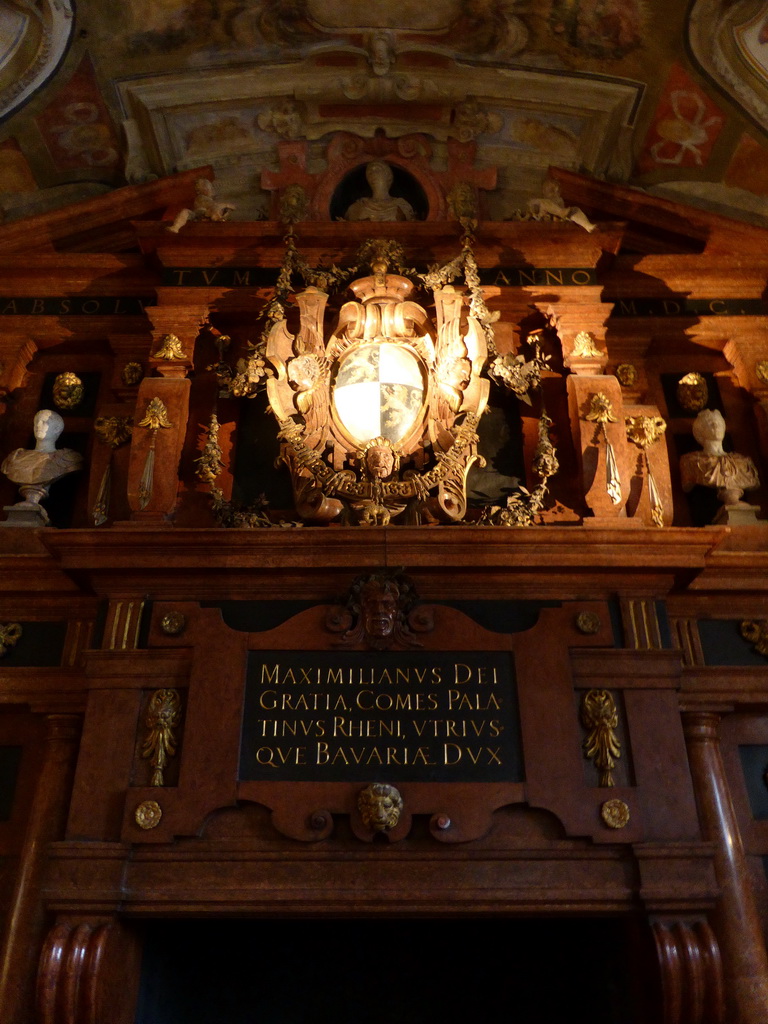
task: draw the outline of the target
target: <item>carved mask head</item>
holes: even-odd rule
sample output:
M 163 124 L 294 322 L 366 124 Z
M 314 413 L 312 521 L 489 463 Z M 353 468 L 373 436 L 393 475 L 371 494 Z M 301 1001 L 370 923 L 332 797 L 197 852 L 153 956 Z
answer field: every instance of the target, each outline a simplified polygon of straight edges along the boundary
M 374 579 L 365 585 L 361 593 L 361 602 L 364 631 L 367 638 L 375 640 L 389 637 L 393 634 L 397 617 L 398 609 L 399 588 L 393 582 Z
M 358 807 L 364 824 L 375 832 L 383 832 L 391 830 L 397 825 L 403 806 L 402 797 L 396 788 L 390 785 L 377 783 L 369 786 L 359 794 Z

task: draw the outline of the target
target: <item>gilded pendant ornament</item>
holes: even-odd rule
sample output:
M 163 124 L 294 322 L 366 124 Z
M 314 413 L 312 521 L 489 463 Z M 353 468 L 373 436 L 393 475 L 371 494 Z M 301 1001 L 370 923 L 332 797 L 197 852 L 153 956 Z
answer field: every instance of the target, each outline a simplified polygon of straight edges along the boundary
M 581 705 L 581 721 L 588 732 L 583 744 L 584 756 L 593 761 L 599 773 L 599 786 L 610 787 L 614 785 L 612 772 L 621 753 L 621 747 L 615 731 L 618 725 L 618 713 L 615 701 L 611 693 L 607 690 L 591 689 L 584 694 Z
M 17 644 L 22 635 L 22 627 L 19 623 L 11 622 L 13 623 L 0 624 L 0 657 L 5 656 L 11 648 Z
M 149 503 L 153 494 L 155 450 L 157 433 L 158 429 L 166 429 L 172 426 L 168 419 L 166 407 L 160 398 L 156 396 L 149 401 L 143 418 L 139 421 L 138 426 L 149 430 L 151 434 L 150 446 L 147 454 L 138 492 L 140 509 L 145 509 Z
M 642 416 L 629 417 L 625 419 L 627 439 L 642 450 L 648 484 L 652 522 L 658 527 L 664 527 L 664 509 L 659 490 L 652 472 L 648 456 L 648 449 L 658 441 L 664 434 L 666 430 L 666 423 L 663 418 L 659 416 L 654 417 Z
M 110 491 L 111 487 L 112 454 L 114 450 L 126 443 L 131 439 L 133 427 L 133 419 L 129 417 L 98 417 L 94 424 L 94 431 L 99 441 L 111 449 L 106 467 L 103 474 L 91 514 L 95 526 L 99 526 L 108 521 Z
M 148 733 L 142 748 L 142 756 L 149 759 L 153 771 L 150 785 L 160 787 L 164 785 L 164 772 L 170 758 L 175 755 L 177 746 L 175 732 L 181 720 L 181 703 L 178 690 L 166 688 L 155 691 L 151 697 L 145 718 L 145 723 Z
M 584 418 L 588 421 L 597 423 L 602 429 L 605 444 L 606 458 L 606 491 L 613 503 L 618 505 L 622 502 L 621 481 L 615 451 L 609 439 L 605 424 L 617 422 L 610 399 L 602 391 L 591 395 L 590 403 Z
M 768 657 L 768 620 L 746 620 L 741 622 L 740 627 L 741 636 L 750 643 L 754 645 L 755 651 L 763 656 Z

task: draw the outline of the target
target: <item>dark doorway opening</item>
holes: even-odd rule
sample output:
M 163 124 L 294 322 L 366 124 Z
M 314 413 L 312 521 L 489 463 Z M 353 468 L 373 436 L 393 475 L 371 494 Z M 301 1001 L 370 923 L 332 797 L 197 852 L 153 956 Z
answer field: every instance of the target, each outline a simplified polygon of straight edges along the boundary
M 365 920 L 299 920 L 161 921 L 147 926 L 137 1024 L 327 1024 L 430 1024 L 434 1021 L 505 1022 L 520 1024 L 566 1024 L 585 1019 L 594 1024 L 639 1024 L 647 1019 L 638 1005 L 629 962 L 633 959 L 630 931 L 623 919 L 401 919 Z

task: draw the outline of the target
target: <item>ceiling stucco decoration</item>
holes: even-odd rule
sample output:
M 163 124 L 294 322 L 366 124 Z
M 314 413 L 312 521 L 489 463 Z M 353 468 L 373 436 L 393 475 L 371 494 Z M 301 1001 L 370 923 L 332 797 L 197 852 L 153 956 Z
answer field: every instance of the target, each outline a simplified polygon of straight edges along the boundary
M 475 168 L 498 169 L 496 187 L 481 196 L 481 217 L 503 220 L 526 208 L 553 166 L 653 191 L 677 188 L 698 205 L 752 219 L 754 208 L 765 204 L 765 176 L 754 168 L 768 163 L 768 46 L 762 0 L 668 0 L 663 7 L 648 0 L 353 0 L 124 0 L 119 4 L 79 0 L 73 18 L 67 0 L 0 0 L 0 85 L 16 91 L 0 131 L 0 221 L 56 205 L 75 189 L 111 189 L 211 164 L 219 193 L 232 201 L 240 220 L 269 216 L 275 207 L 262 176 L 280 171 L 286 143 L 300 143 L 309 176 L 325 174 L 330 141 L 340 132 L 365 140 L 425 137 L 432 174 L 445 172 L 452 144 L 477 144 Z M 35 64 L 45 17 L 67 26 L 69 47 L 55 74 L 27 84 L 17 68 Z M 55 66 L 55 52 L 46 50 L 45 75 Z
M 768 11 L 763 0 L 739 0 L 735 3 L 727 3 L 722 0 L 695 0 L 689 23 L 689 35 L 691 49 L 703 72 L 740 105 L 762 131 L 768 133 Z
M 309 167 L 323 161 L 328 136 L 341 131 L 368 139 L 383 131 L 390 140 L 420 133 L 432 139 L 434 168 L 446 166 L 448 140 L 482 141 L 482 163 L 503 168 L 489 214 L 500 219 L 522 205 L 538 187 L 553 161 L 564 168 L 626 177 L 631 164 L 630 131 L 641 90 L 636 82 L 593 78 L 556 71 L 476 66 L 451 62 L 424 72 L 394 69 L 378 76 L 371 67 L 349 70 L 309 57 L 302 61 L 271 66 L 268 76 L 260 66 L 125 79 L 116 84 L 125 119 L 125 135 L 133 141 L 126 174 L 135 181 L 211 163 L 223 190 L 236 203 L 240 218 L 264 213 L 264 198 L 256 196 L 260 174 L 274 168 L 280 140 L 307 140 Z
M 73 33 L 74 18 L 71 0 L 0 0 L 0 119 L 6 118 L 22 107 L 43 84 L 54 74 L 67 50 Z

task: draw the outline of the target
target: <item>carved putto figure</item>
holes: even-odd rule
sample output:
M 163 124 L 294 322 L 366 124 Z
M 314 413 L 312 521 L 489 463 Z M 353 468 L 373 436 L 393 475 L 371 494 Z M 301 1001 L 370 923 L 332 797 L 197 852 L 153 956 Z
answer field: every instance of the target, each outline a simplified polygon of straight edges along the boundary
M 9 454 L 0 466 L 0 470 L 9 480 L 18 485 L 24 500 L 12 507 L 20 511 L 26 510 L 35 514 L 39 521 L 47 525 L 49 521 L 47 514 L 40 504 L 48 495 L 51 485 L 62 477 L 80 469 L 83 461 L 82 455 L 70 449 L 56 449 L 56 442 L 65 427 L 61 416 L 53 410 L 43 409 L 35 415 L 33 428 L 36 441 L 35 448 L 28 450 L 19 448 Z M 35 525 L 33 517 L 29 525 Z
M 186 208 L 181 210 L 167 230 L 173 233 L 178 233 L 183 226 L 190 221 L 198 221 L 205 220 L 218 222 L 225 221 L 235 208 L 232 204 L 215 202 L 212 182 L 201 177 L 195 184 L 196 196 L 192 209 Z
M 528 210 L 531 217 L 535 220 L 544 220 L 551 218 L 558 220 L 568 220 L 591 232 L 598 226 L 591 222 L 584 212 L 579 207 L 566 206 L 562 198 L 557 182 L 549 179 L 544 182 L 542 189 L 542 197 L 531 199 L 528 203 Z
M 377 222 L 400 221 L 410 221 L 415 219 L 414 209 L 405 199 L 392 196 L 390 192 L 394 179 L 391 168 L 385 161 L 373 160 L 366 167 L 366 179 L 372 191 L 371 197 L 364 197 L 353 202 L 347 211 L 345 216 L 348 221 L 370 221 Z
M 683 490 L 689 492 L 694 486 L 699 485 L 717 489 L 717 498 L 727 507 L 749 507 L 741 499 L 745 491 L 756 489 L 760 484 L 756 467 L 749 457 L 736 453 L 726 453 L 723 448 L 726 425 L 722 415 L 718 410 L 705 409 L 698 414 L 693 424 L 693 435 L 701 447 L 701 451 L 688 453 L 682 456 L 680 463 Z

